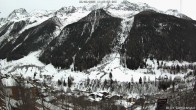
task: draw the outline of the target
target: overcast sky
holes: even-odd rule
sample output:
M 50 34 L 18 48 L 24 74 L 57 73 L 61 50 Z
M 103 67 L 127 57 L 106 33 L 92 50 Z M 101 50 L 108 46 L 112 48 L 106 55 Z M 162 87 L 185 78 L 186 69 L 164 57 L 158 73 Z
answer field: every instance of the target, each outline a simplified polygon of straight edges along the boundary
M 74 5 L 72 6 L 77 6 L 86 5 L 83 3 L 79 3 L 79 0 L 0 0 L 0 17 L 6 17 L 15 9 L 20 8 L 24 8 L 29 12 L 30 12 L 36 9 L 54 10 L 60 9 L 61 7 L 65 6 L 69 6 Z M 163 11 L 165 11 L 168 9 L 176 9 L 187 15 L 195 20 L 196 20 L 196 0 L 181 0 L 182 2 L 182 7 L 180 10 L 180 0 L 127 0 L 134 3 L 141 2 L 149 4 L 151 6 Z M 117 0 L 117 3 L 119 3 L 123 0 Z

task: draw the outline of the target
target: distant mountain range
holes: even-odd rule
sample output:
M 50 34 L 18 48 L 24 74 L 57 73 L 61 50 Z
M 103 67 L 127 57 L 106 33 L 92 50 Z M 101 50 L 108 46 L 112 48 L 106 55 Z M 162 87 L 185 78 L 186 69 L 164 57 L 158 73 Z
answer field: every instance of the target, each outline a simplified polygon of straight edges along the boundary
M 16 9 L 6 18 L 0 18 L 0 59 L 17 60 L 27 55 L 31 52 L 41 50 L 41 55 L 39 56 L 39 60 L 46 64 L 50 63 L 57 67 L 68 68 L 72 66 L 74 70 L 85 70 L 93 67 L 101 63 L 101 62 L 105 56 L 114 52 L 118 52 L 123 56 L 126 54 L 124 65 L 125 63 L 129 69 L 135 69 L 145 67 L 145 59 L 150 58 L 154 58 L 160 60 L 165 60 L 196 61 L 196 21 L 195 21 L 183 14 L 182 14 L 175 10 L 169 10 L 165 12 L 160 11 L 146 4 L 135 4 L 127 1 L 124 1 L 118 4 L 87 5 L 82 7 L 76 7 L 72 6 L 68 7 L 63 7 L 58 10 L 46 11 L 48 10 L 39 10 L 29 13 L 24 9 Z

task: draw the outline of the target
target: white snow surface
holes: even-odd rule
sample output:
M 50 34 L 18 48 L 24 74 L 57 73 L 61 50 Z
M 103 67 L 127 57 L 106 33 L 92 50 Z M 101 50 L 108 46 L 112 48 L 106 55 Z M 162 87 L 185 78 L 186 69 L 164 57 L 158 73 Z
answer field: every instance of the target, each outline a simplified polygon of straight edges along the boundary
M 45 64 L 40 62 L 38 58 L 41 52 L 41 50 L 32 52 L 28 55 L 18 60 L 10 61 L 5 60 L 7 59 L 0 60 L 0 73 L 3 75 L 8 75 L 15 76 L 19 75 L 25 78 L 33 78 L 37 79 L 42 82 L 46 80 L 43 76 L 52 76 L 51 82 L 55 83 L 56 85 L 58 80 L 66 80 L 71 77 L 74 79 L 73 82 L 75 85 L 72 89 L 76 88 L 86 92 L 87 88 L 79 87 L 80 84 L 88 79 L 93 80 L 99 79 L 102 83 L 106 80 L 110 80 L 109 76 L 110 72 L 112 75 L 112 79 L 121 82 L 131 82 L 132 77 L 134 82 L 138 82 L 140 77 L 143 78 L 145 77 L 151 81 L 155 80 L 161 76 L 164 77 L 166 76 L 174 78 L 179 78 L 179 77 L 183 79 L 186 74 L 178 73 L 174 75 L 168 72 L 158 68 L 157 60 L 155 59 L 153 60 L 147 59 L 148 68 L 144 69 L 140 68 L 136 70 L 131 70 L 127 68 L 122 66 L 121 61 L 120 55 L 117 51 L 105 56 L 102 60 L 102 62 L 95 67 L 91 68 L 86 71 L 81 72 L 77 71 L 72 71 L 73 66 L 68 69 L 55 68 L 52 64 Z M 21 20 L 28 20 L 29 24 L 28 24 L 19 32 L 20 34 L 26 30 L 30 28 L 34 27 L 51 18 L 52 17 L 57 16 L 62 24 L 61 26 L 57 28 L 53 34 L 57 37 L 61 31 L 64 27 L 77 21 L 86 16 L 94 9 L 103 8 L 106 10 L 114 17 L 122 18 L 121 27 L 121 32 L 119 32 L 119 43 L 120 45 L 124 43 L 132 26 L 134 19 L 134 15 L 138 13 L 143 10 L 126 10 L 128 4 L 122 4 L 124 7 L 119 8 L 119 5 L 105 6 L 95 6 L 89 5 L 85 7 L 80 7 L 76 9 L 74 13 L 67 13 L 53 14 L 57 11 L 53 10 L 52 11 L 40 10 L 36 10 L 32 12 L 26 16 L 22 16 L 16 19 L 12 19 L 11 21 L 17 22 Z M 192 64 L 196 65 L 196 63 L 190 63 L 185 61 L 181 62 L 177 61 L 160 61 L 166 66 L 174 66 L 178 65 L 180 66 Z M 15 80 L 11 77 L 2 79 L 3 84 L 7 86 L 14 86 L 14 82 Z M 124 100 L 118 100 L 115 104 L 124 106 L 127 108 L 133 105 L 133 103 L 130 103 Z M 101 96 L 100 92 L 109 92 L 105 90 L 98 89 L 94 94 Z M 8 37 L 9 31 L 0 38 L 0 43 L 6 38 Z M 135 94 L 127 94 L 129 98 L 132 97 L 137 98 L 139 94 L 133 93 Z M 169 11 L 165 14 L 173 15 L 179 17 L 178 12 L 174 12 L 170 13 Z M 98 97 L 90 100 L 96 101 L 100 101 L 102 99 Z M 138 4 L 139 7 L 145 7 L 145 4 Z M 154 74 L 146 74 L 148 73 L 156 73 Z M 154 109 L 154 105 L 150 108 Z M 112 95 L 116 94 L 113 91 Z M 4 23 L 9 22 L 8 20 Z M 111 7 L 107 9 L 106 7 Z M 148 9 L 153 9 L 152 7 Z M 140 107 L 136 109 L 141 109 Z M 164 12 L 158 11 L 162 13 Z
M 99 4 L 93 5 L 95 4 L 90 4 L 80 7 L 75 7 L 71 6 L 67 7 L 63 7 L 58 10 L 35 10 L 29 13 L 24 10 L 26 9 L 17 9 L 12 12 L 8 18 L 2 18 L 3 21 L 0 25 L 2 25 L 9 22 L 17 22 L 23 20 L 28 21 L 28 24 L 18 33 L 21 33 L 25 31 L 25 30 L 38 25 L 50 18 L 54 16 L 56 16 L 59 18 L 63 25 L 60 28 L 61 30 L 66 26 L 72 23 L 76 22 L 80 19 L 86 16 L 93 10 L 102 8 L 110 12 L 112 16 L 121 18 L 125 20 L 126 19 L 131 18 L 136 14 L 144 10 L 149 9 L 155 10 L 155 11 L 172 15 L 179 17 L 181 14 L 178 12 L 174 10 L 169 10 L 165 12 L 160 11 L 144 3 L 132 3 L 128 1 L 124 1 L 118 4 Z
M 11 21 L 18 21 L 18 20 L 27 18 L 29 15 L 29 14 L 25 9 L 21 8 L 17 9 L 16 9 L 11 13 L 10 13 L 7 19 Z
M 147 63 L 149 64 L 149 68 L 143 69 L 132 70 L 123 67 L 120 63 L 120 54 L 117 52 L 112 53 L 104 57 L 102 63 L 97 66 L 87 70 L 87 72 L 79 72 L 71 71 L 71 68 L 66 70 L 53 67 L 54 66 L 50 64 L 46 65 L 39 61 L 38 57 L 41 51 L 33 52 L 21 59 L 14 61 L 0 60 L 0 65 L 1 73 L 6 74 L 8 73 L 13 74 L 19 74 L 25 77 L 33 77 L 35 73 L 43 75 L 49 75 L 53 76 L 53 81 L 56 81 L 60 79 L 66 79 L 69 77 L 74 77 L 74 83 L 78 83 L 88 78 L 93 79 L 99 79 L 102 81 L 109 78 L 109 74 L 111 71 L 114 80 L 122 82 L 126 82 L 131 80 L 131 77 L 133 77 L 135 82 L 137 82 L 141 76 L 142 78 L 145 76 L 151 80 L 155 80 L 157 78 L 161 75 L 164 76 L 166 75 L 174 77 L 177 76 L 183 77 L 185 75 L 179 74 L 172 75 L 167 72 L 162 71 L 161 69 L 157 69 L 157 61 L 155 60 L 152 61 L 148 59 Z M 125 10 L 128 4 L 133 5 L 135 4 L 125 3 L 121 3 L 125 8 L 118 8 L 118 5 L 104 6 L 94 6 L 90 5 L 85 7 L 76 8 L 75 13 L 65 13 L 61 12 L 61 14 L 55 14 L 60 20 L 63 25 L 57 29 L 54 33 L 54 35 L 58 36 L 60 32 L 65 26 L 75 22 L 88 15 L 93 9 L 102 8 L 106 9 L 112 16 L 122 18 L 121 27 L 121 31 L 119 34 L 119 44 L 123 44 L 126 39 L 128 34 L 127 34 L 130 30 L 134 19 L 134 15 L 138 13 L 143 10 Z M 50 18 L 54 16 L 55 11 L 35 10 L 37 11 L 32 12 L 25 18 L 22 17 L 22 19 L 29 19 L 29 24 L 24 27 L 20 32 L 21 33 L 27 29 L 36 26 Z M 168 61 L 170 62 L 163 61 L 165 65 L 169 66 L 174 65 L 187 65 L 190 63 L 188 62 Z M 142 7 L 146 6 L 146 4 L 139 4 L 136 6 Z M 150 71 L 157 74 L 144 74 Z M 36 78 L 44 80 L 37 75 Z M 6 37 L 1 37 L 0 41 Z M 146 7 L 152 9 L 154 8 L 148 7 Z M 126 25 L 129 24 L 129 26 Z
M 29 24 L 24 27 L 19 33 L 20 34 L 26 30 L 28 29 L 36 26 L 47 20 L 51 17 L 53 16 L 45 17 L 37 17 L 33 16 L 29 18 L 28 17 L 29 23 Z
M 183 18 L 183 16 L 187 16 L 181 13 L 177 10 L 171 9 L 169 9 L 163 13 L 174 16 L 179 18 Z
M 152 82 L 154 80 L 160 76 L 166 76 L 164 75 L 171 76 L 173 78 L 177 76 L 184 77 L 185 74 L 181 74 L 179 73 L 174 75 L 167 72 L 165 72 L 159 69 L 157 69 L 158 64 L 157 66 L 156 60 L 147 60 L 147 64 L 150 65 L 150 66 L 155 73 L 156 74 L 145 74 L 150 70 L 146 69 L 142 69 L 132 70 L 125 68 L 120 64 L 120 57 L 119 53 L 113 53 L 109 55 L 104 58 L 103 59 L 102 63 L 97 66 L 90 69 L 85 72 L 71 71 L 71 69 L 66 69 L 68 70 L 57 68 L 50 64 L 46 65 L 39 61 L 38 57 L 41 52 L 42 51 L 37 51 L 31 53 L 23 58 L 14 61 L 10 61 L 8 62 L 5 58 L 4 60 L 0 60 L 0 65 L 1 73 L 4 74 L 13 74 L 11 75 L 17 74 L 21 75 L 25 77 L 29 77 L 33 78 L 34 74 L 35 73 L 43 75 L 48 75 L 53 77 L 52 81 L 57 81 L 61 79 L 65 79 L 65 80 L 69 77 L 73 77 L 74 79 L 74 83 L 80 83 L 80 82 L 85 80 L 88 78 L 92 80 L 93 79 L 99 79 L 102 81 L 106 80 L 104 79 L 109 79 L 109 74 L 111 71 L 113 80 L 116 80 L 122 82 L 130 82 L 133 76 L 134 82 L 138 82 L 140 77 L 143 78 L 144 76 L 149 77 Z M 169 61 L 171 62 L 163 62 L 167 65 L 183 65 L 190 64 L 187 62 L 183 62 L 173 61 L 175 62 Z M 42 80 L 44 80 L 38 76 L 37 74 L 36 78 Z

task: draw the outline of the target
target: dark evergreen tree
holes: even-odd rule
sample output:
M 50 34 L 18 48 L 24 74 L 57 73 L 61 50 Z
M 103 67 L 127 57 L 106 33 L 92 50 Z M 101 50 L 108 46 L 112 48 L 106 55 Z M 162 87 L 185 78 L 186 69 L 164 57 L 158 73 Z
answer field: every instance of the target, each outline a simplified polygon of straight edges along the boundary
M 61 80 L 58 80 L 58 85 L 60 86 L 62 84 Z
M 64 79 L 63 86 L 66 86 L 67 85 L 65 81 Z
M 158 87 L 159 90 L 162 90 L 166 91 L 168 87 L 169 88 L 171 85 L 171 83 L 166 81 L 160 81 Z
M 196 81 L 193 89 L 194 92 L 196 92 Z
M 69 76 L 68 78 L 68 87 L 70 88 L 72 85 L 72 80 Z
M 112 78 L 110 81 L 110 88 L 112 86 L 113 82 Z
M 105 78 L 104 83 L 104 88 L 107 84 L 107 80 Z
M 87 81 L 87 87 L 90 83 L 90 80 L 88 76 Z
M 112 73 L 110 71 L 109 76 L 109 78 L 112 79 Z
M 140 76 L 139 80 L 139 84 L 142 84 L 142 78 Z
M 130 81 L 128 84 L 128 89 L 130 89 L 131 85 Z
M 159 67 L 159 60 L 157 60 L 157 63 Z
M 196 70 L 193 71 L 194 76 L 196 76 Z
M 178 65 L 177 64 L 176 69 L 177 73 L 180 72 L 180 66 Z
M 35 71 L 34 76 L 34 80 L 35 78 L 37 73 Z

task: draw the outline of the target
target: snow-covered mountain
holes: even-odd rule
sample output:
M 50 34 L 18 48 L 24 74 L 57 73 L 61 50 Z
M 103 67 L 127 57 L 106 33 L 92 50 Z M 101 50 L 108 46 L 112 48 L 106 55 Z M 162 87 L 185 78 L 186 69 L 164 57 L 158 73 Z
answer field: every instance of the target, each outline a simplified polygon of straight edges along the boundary
M 10 20 L 17 20 L 25 18 L 29 16 L 29 14 L 25 9 L 21 8 L 20 9 L 16 9 L 12 12 L 10 13 L 7 19 Z
M 145 89 L 142 93 L 151 94 L 158 91 L 157 84 L 153 85 L 157 78 L 162 79 L 166 76 L 170 76 L 171 80 L 176 78 L 178 79 L 182 78 L 187 81 L 190 86 L 194 80 L 191 72 L 195 72 L 196 58 L 196 21 L 190 19 L 186 16 L 174 10 L 169 10 L 165 12 L 160 11 L 144 3 L 132 3 L 125 1 L 118 4 L 90 4 L 80 7 L 68 6 L 70 7 L 63 7 L 58 10 L 35 10 L 29 13 L 24 9 L 19 9 L 15 10 L 6 18 L 0 18 L 0 76 L 10 77 L 2 82 L 8 86 L 12 85 L 11 80 L 23 77 L 28 83 L 32 81 L 37 83 L 44 82 L 43 86 L 47 84 L 44 88 L 54 88 L 55 92 L 60 90 L 56 82 L 73 79 L 73 87 L 61 87 L 67 91 L 89 91 L 93 96 L 96 95 L 92 100 L 98 101 L 105 98 L 100 91 L 108 93 L 110 99 L 114 95 L 118 96 L 123 94 L 127 97 L 137 97 L 141 87 L 136 83 L 142 77 L 145 81 L 148 79 L 150 86 L 144 84 Z M 133 83 L 133 88 L 134 95 L 130 93 L 130 87 Z M 92 84 L 87 84 L 89 79 Z M 101 94 L 102 97 L 97 97 Z
M 69 68 L 72 63 L 74 63 L 75 69 L 76 70 L 81 70 L 90 68 L 96 65 L 100 62 L 105 55 L 110 53 L 112 48 L 112 43 L 118 35 L 118 30 L 121 23 L 121 19 L 113 17 L 107 13 L 107 12 L 102 9 L 98 9 L 93 11 L 87 15 L 87 16 L 72 24 L 65 26 L 58 37 L 54 40 L 48 45 L 47 50 L 44 50 L 44 53 L 41 55 L 40 60 L 47 63 L 52 63 L 53 65 L 57 65 L 64 68 Z M 96 48 L 97 50 L 94 49 Z M 60 57 L 63 56 L 65 57 Z M 78 65 L 77 67 L 75 66 Z
M 134 61 L 139 61 L 136 52 L 129 54 L 129 52 L 135 51 L 132 47 L 126 46 L 125 43 L 130 42 L 129 39 L 133 42 L 138 42 L 132 39 L 132 30 L 136 28 L 136 31 L 147 22 L 145 21 L 148 17 L 153 18 L 154 15 L 163 17 L 161 18 L 155 18 L 156 22 L 153 21 L 155 29 L 153 29 L 151 34 L 157 33 L 161 36 L 174 36 L 175 33 L 171 32 L 172 29 L 187 33 L 186 36 L 190 36 L 194 35 L 195 26 L 194 25 L 195 21 L 193 21 L 184 15 L 179 13 L 175 10 L 169 10 L 165 12 L 167 14 L 161 14 L 162 12 L 144 3 L 135 4 L 127 1 L 124 1 L 118 4 L 97 4 L 95 5 L 91 4 L 81 7 L 77 7 L 71 6 L 67 7 L 63 7 L 56 11 L 39 10 L 35 10 L 29 14 L 25 9 L 16 9 L 6 18 L 1 18 L 0 43 L 0 48 L 1 54 L 0 58 L 6 58 L 9 60 L 17 60 L 29 54 L 30 52 L 35 51 L 42 50 L 42 55 L 40 56 L 40 60 L 47 64 L 52 62 L 53 66 L 70 68 L 71 64 L 73 66 L 79 65 L 76 70 L 81 70 L 88 69 L 95 66 L 101 62 L 103 57 L 113 52 L 120 51 L 124 45 L 128 50 L 128 54 L 133 58 L 132 54 L 136 55 Z M 151 54 L 156 57 L 155 53 L 150 52 L 148 53 L 147 49 L 144 56 L 140 58 L 141 61 L 134 64 L 137 68 L 142 65 L 143 59 L 148 58 Z M 192 55 L 194 52 L 194 47 L 193 50 L 189 50 L 189 59 L 186 57 L 181 59 L 177 58 L 177 60 L 191 60 L 195 59 Z M 156 59 L 166 58 L 167 61 L 169 56 L 170 57 L 175 60 L 177 56 L 170 55 L 170 53 L 166 56 L 157 56 Z M 180 42 L 185 40 L 185 34 L 179 34 L 183 38 L 179 38 Z M 148 30 L 145 34 L 141 33 L 141 37 L 148 36 Z M 86 60 L 91 58 L 91 63 L 88 64 Z M 190 42 L 195 41 L 187 39 L 185 42 Z M 185 26 L 184 22 L 188 22 L 189 26 Z M 144 18 L 144 20 L 139 17 L 141 14 Z M 183 21 L 186 17 L 188 21 Z M 165 22 L 163 18 L 168 18 Z M 168 16 L 168 14 L 177 16 Z M 188 46 L 184 48 L 193 48 Z M 169 21 L 173 21 L 173 23 L 169 23 Z M 146 24 L 150 29 L 150 25 Z M 134 47 L 133 43 L 129 43 Z M 95 48 L 100 49 L 95 51 Z M 188 49 L 184 49 L 183 52 Z M 132 67 L 128 66 L 128 67 L 133 69 Z M 178 19 L 183 17 L 183 19 Z M 103 30 L 108 30 L 107 32 Z M 110 35 L 110 37 L 106 36 Z
M 166 11 L 165 14 L 171 15 L 181 18 L 189 20 L 191 20 L 191 18 L 181 13 L 177 10 L 170 9 Z
M 172 29 L 178 30 L 185 31 L 185 33 L 192 33 L 185 36 L 190 36 L 194 35 L 195 21 L 193 21 L 186 16 L 180 13 L 175 10 L 169 10 L 164 13 L 155 9 L 144 3 L 138 3 L 138 4 L 127 2 L 129 1 L 124 1 L 118 4 L 97 4 L 95 5 L 91 4 L 81 7 L 77 7 L 71 6 L 67 7 L 63 7 L 58 10 L 49 10 L 51 11 L 43 10 L 35 10 L 29 14 L 26 10 L 21 8 L 15 10 L 6 18 L 1 18 L 0 21 L 1 25 L 0 32 L 0 44 L 1 58 L 8 58 L 8 60 L 15 60 L 27 55 L 32 51 L 36 51 L 41 48 L 43 52 L 40 59 L 41 60 L 46 63 L 51 63 L 58 66 L 69 68 L 73 63 L 77 62 L 79 63 L 75 65 L 81 65 L 85 58 L 83 57 L 93 57 L 93 63 L 85 67 L 76 67 L 79 68 L 83 68 L 88 69 L 99 64 L 103 57 L 112 52 L 117 51 L 124 46 L 124 42 L 128 42 L 129 37 L 133 35 L 132 31 L 135 27 L 137 29 L 147 22 L 143 19 L 139 20 L 140 19 L 139 15 L 143 15 L 144 18 L 147 19 L 149 15 L 155 16 L 162 16 L 162 18 L 155 18 L 156 22 L 153 21 L 155 29 L 152 33 L 159 33 L 161 37 L 166 35 L 168 36 L 173 35 Z M 112 31 L 104 32 L 100 33 L 102 29 L 106 30 L 110 29 Z M 188 22 L 191 26 L 185 26 L 184 22 Z M 99 43 L 101 44 L 96 44 L 100 39 L 105 39 Z M 110 45 L 109 48 L 101 48 L 103 46 L 107 47 L 108 43 Z M 160 19 L 163 18 L 167 18 L 166 22 Z M 112 36 L 114 37 L 109 40 L 108 35 Z M 94 48 L 100 48 L 99 51 L 95 51 Z M 62 54 L 56 54 L 57 49 Z M 168 55 L 170 57 L 176 60 L 176 57 Z M 189 55 L 193 52 L 195 51 L 189 50 Z M 53 60 L 56 58 L 63 58 L 60 60 Z M 170 20 L 177 23 L 169 23 Z M 79 61 L 78 57 L 82 57 L 81 61 Z M 186 35 L 185 34 L 178 34 L 183 36 L 182 38 Z M 36 44 L 37 48 L 35 48 L 32 46 Z M 191 21 L 183 21 L 183 19 L 189 20 Z M 185 40 L 180 38 L 180 42 Z M 148 54 L 144 57 L 146 58 L 150 55 Z M 59 61 L 63 64 L 60 64 L 56 61 Z M 72 39 L 77 36 L 79 38 Z M 143 56 L 141 60 L 145 59 Z M 173 16 L 167 16 L 169 15 L 175 15 Z M 148 23 L 146 26 L 150 26 Z M 108 42 L 102 42 L 108 40 Z M 149 54 L 155 54 L 154 52 Z M 70 57 L 66 57 L 67 54 Z M 185 60 L 189 60 L 186 57 Z M 136 65 L 140 65 L 141 62 Z M 70 42 L 69 39 L 69 35 L 70 37 Z M 132 29 L 132 25 L 134 26 Z M 142 32 L 142 36 L 144 36 Z M 103 51 L 104 55 L 101 51 Z
M 42 17 L 46 16 L 46 17 L 54 14 L 55 10 L 32 10 L 34 11 L 30 12 L 29 16 L 34 17 Z
M 142 11 L 148 9 L 154 9 L 154 8 L 149 6 L 148 4 L 144 3 L 137 3 L 139 4 L 132 3 L 128 1 L 124 1 L 122 2 L 116 6 L 114 5 L 112 6 L 111 4 L 111 7 L 112 9 L 121 10 L 136 11 Z M 109 6 L 108 8 L 110 8 Z
M 84 15 L 82 16 L 82 13 L 84 13 L 98 9 L 102 8 L 102 9 L 110 11 L 112 13 L 114 13 L 114 15 L 118 15 L 120 17 L 124 17 L 121 15 L 130 14 L 128 15 L 132 14 L 133 15 L 144 10 L 151 9 L 161 13 L 164 13 L 178 17 L 182 17 L 188 19 L 190 18 L 185 15 L 180 13 L 176 10 L 171 10 L 173 9 L 168 10 L 165 12 L 160 11 L 152 7 L 145 3 L 132 3 L 126 0 L 118 4 L 114 4 L 108 3 L 109 4 L 104 3 L 96 4 L 89 4 L 84 6 L 78 7 L 71 6 L 65 7 L 63 7 L 58 10 L 34 10 L 31 12 L 30 13 L 23 9 L 24 8 L 16 9 L 12 12 L 11 12 L 7 18 L 0 18 L 0 25 L 2 25 L 6 23 L 7 22 L 13 21 L 28 20 L 32 20 L 33 22 L 37 21 L 40 23 L 39 21 L 42 21 L 43 23 L 43 19 L 48 19 L 53 16 L 57 16 L 64 20 L 71 16 L 71 14 L 77 13 L 78 15 L 84 17 Z M 86 13 L 85 15 L 87 15 Z M 76 17 L 75 15 L 74 17 Z M 65 25 L 67 25 L 66 23 Z
M 76 7 L 72 6 L 68 6 L 70 7 L 63 7 L 55 12 L 56 15 L 60 15 L 61 16 L 66 15 L 70 13 L 74 13 L 76 11 Z
M 5 23 L 7 19 L 5 18 L 0 18 L 0 25 L 1 27 L 4 23 L 5 25 Z

